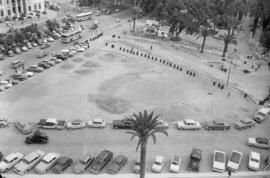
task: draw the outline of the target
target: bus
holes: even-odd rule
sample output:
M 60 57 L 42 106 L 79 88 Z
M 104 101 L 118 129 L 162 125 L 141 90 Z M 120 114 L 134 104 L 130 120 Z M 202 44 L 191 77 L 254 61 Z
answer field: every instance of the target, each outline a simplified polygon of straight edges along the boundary
M 82 28 L 79 26 L 77 26 L 72 28 L 66 32 L 62 33 L 61 38 L 62 36 L 62 43 L 68 43 L 76 40 L 80 38 L 81 38 Z
M 90 20 L 93 14 L 92 12 L 84 12 L 86 13 L 81 13 L 76 15 L 76 18 L 79 23 L 79 21 Z

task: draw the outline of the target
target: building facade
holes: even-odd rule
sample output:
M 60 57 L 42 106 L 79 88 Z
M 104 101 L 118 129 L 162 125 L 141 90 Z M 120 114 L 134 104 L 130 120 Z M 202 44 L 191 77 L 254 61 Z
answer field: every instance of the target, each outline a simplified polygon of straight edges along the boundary
M 10 17 L 16 16 L 20 16 L 20 14 L 27 14 L 31 12 L 37 11 L 37 10 L 41 12 L 45 10 L 44 1 L 45 0 L 0 0 L 0 18 L 2 18 L 8 16 L 12 16 Z

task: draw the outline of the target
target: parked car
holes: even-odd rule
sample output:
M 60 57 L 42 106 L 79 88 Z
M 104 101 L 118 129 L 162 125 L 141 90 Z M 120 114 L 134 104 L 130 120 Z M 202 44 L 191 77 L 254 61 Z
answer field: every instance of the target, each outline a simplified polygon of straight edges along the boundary
M 49 60 L 52 61 L 54 61 L 55 64 L 59 64 L 63 61 L 62 60 L 55 57 L 53 57 Z
M 22 52 L 19 47 L 17 47 L 14 49 L 14 53 L 19 54 L 23 53 Z
M 15 127 L 21 132 L 24 134 L 30 134 L 32 131 L 32 126 L 29 124 L 28 123 L 24 124 L 19 121 L 16 121 L 15 123 Z
M 84 52 L 85 50 L 85 48 L 81 47 L 77 47 L 75 48 L 77 52 Z
M 187 168 L 187 170 L 191 170 L 199 172 L 200 163 L 202 158 L 202 150 L 195 148 L 194 147 L 190 155 L 189 162 Z
M 120 120 L 113 120 L 112 125 L 113 123 L 113 128 L 115 129 L 119 129 L 117 128 L 122 129 L 128 129 L 132 128 L 133 125 L 132 124 L 128 119 L 124 119 Z
M 13 74 L 10 76 L 11 78 L 16 80 L 23 81 L 27 79 L 28 77 L 26 75 L 18 73 L 14 73 L 16 74 Z
M 252 147 L 262 148 L 266 149 L 270 149 L 270 139 L 262 137 L 249 137 L 248 140 L 248 145 Z
M 257 112 L 253 118 L 253 120 L 257 122 L 257 123 L 261 123 L 265 121 L 267 117 L 267 116 L 270 112 L 270 108 L 266 107 L 262 108 Z
M 52 168 L 56 163 L 60 156 L 58 153 L 47 153 L 37 165 L 34 170 L 35 170 L 36 173 L 40 174 L 44 174 Z
M 22 60 L 15 60 L 11 62 L 11 67 L 12 69 L 16 69 L 23 66 L 24 65 L 24 61 Z
M 43 43 L 40 47 L 40 49 L 45 49 L 50 47 L 51 46 L 47 43 Z
M 27 155 L 14 167 L 14 171 L 19 174 L 22 175 L 26 173 L 26 172 L 30 170 L 37 165 L 37 164 L 42 158 L 45 154 L 44 152 L 40 150 L 35 150 L 37 151 L 32 152 Z
M 22 159 L 23 156 L 24 155 L 18 152 L 16 153 L 12 153 L 5 157 L 0 163 L 0 172 L 2 173 L 6 172 L 11 169 Z
M 20 48 L 22 52 L 27 52 L 28 50 L 29 49 L 25 46 L 23 46 Z
M 201 123 L 200 125 L 199 121 L 195 121 L 191 119 L 184 119 L 186 120 L 178 121 L 177 126 L 178 124 L 178 129 L 183 130 L 197 130 L 201 129 Z
M 152 166 L 152 172 L 160 173 L 161 172 L 164 165 L 165 161 L 163 156 L 158 156 L 160 155 L 156 156 L 156 157 Z
M 251 151 L 249 155 L 248 168 L 253 171 L 259 171 L 260 167 L 261 157 L 260 158 L 260 153 L 252 151 Z
M 133 173 L 137 173 L 136 174 L 140 173 L 140 157 L 137 157 L 134 164 Z
M 62 60 L 63 62 L 63 60 L 67 60 L 68 57 L 62 54 L 55 54 L 55 56 L 53 57 L 55 57 Z
M 28 49 L 32 49 L 33 47 L 31 43 L 29 41 L 28 43 L 27 41 L 26 46 Z
M 35 42 L 33 42 L 31 43 L 33 47 L 37 47 L 39 45 Z
M 233 150 L 230 155 L 229 159 L 227 163 L 227 169 L 228 169 L 233 172 L 237 172 L 239 168 L 241 161 L 243 153 L 236 150 Z
M 111 174 L 117 174 L 120 170 L 127 162 L 128 158 L 126 156 L 122 155 L 118 155 L 118 156 L 113 159 L 113 160 L 109 165 L 107 169 L 107 172 Z
M 40 120 L 37 124 L 37 125 L 39 128 L 52 129 L 56 129 L 61 130 L 65 128 L 65 121 L 63 120 L 59 120 L 55 118 L 49 118 L 45 119 L 40 119 Z
M 246 119 L 242 119 L 239 121 L 234 123 L 234 127 L 239 130 L 241 130 L 254 127 L 256 123 L 251 119 L 247 118 Z
M 214 121 L 205 122 L 204 125 L 205 129 L 208 130 L 229 130 L 231 126 L 227 123 L 223 121 L 214 120 Z
M 67 127 L 69 130 L 74 129 L 78 129 L 85 128 L 86 127 L 86 123 L 83 121 L 79 119 L 75 120 L 72 121 L 67 123 Z
M 0 52 L 0 60 L 4 60 L 5 58 L 4 54 Z
M 61 156 L 58 160 L 54 167 L 53 168 L 53 172 L 59 174 L 63 173 L 63 171 L 64 171 L 73 164 L 73 160 L 70 158 L 66 156 Z
M 38 67 L 40 67 L 44 69 L 49 69 L 51 66 L 48 64 L 43 62 L 39 62 L 38 65 Z
M 89 171 L 94 174 L 98 174 L 110 161 L 113 157 L 113 153 L 112 152 L 107 150 L 103 150 L 96 158 L 93 163 L 90 167 Z
M 48 43 L 48 42 L 47 38 L 43 38 L 42 41 L 44 43 Z
M 93 128 L 104 128 L 106 125 L 106 123 L 103 119 L 97 118 L 95 119 L 94 119 L 88 122 L 88 127 Z
M 8 120 L 4 118 L 0 118 L 0 128 L 3 127 L 7 127 L 8 125 Z
M 11 88 L 13 85 L 11 81 L 7 80 L 3 80 L 0 82 L 0 86 L 4 88 L 4 90 Z
M 83 174 L 89 167 L 93 162 L 95 158 L 90 154 L 88 154 L 84 156 L 79 159 L 79 161 L 75 164 L 73 169 L 74 171 L 74 173 L 79 174 Z
M 25 75 L 27 78 L 33 77 L 34 73 L 33 72 L 25 71 L 18 71 L 17 74 Z
M 47 40 L 49 42 L 53 42 L 55 40 L 51 37 L 48 37 Z
M 155 127 L 157 128 L 164 129 L 168 129 L 169 124 L 167 123 L 169 122 L 159 119 L 158 122 L 160 124 Z
M 25 143 L 28 144 L 33 144 L 37 143 L 40 144 L 44 144 L 48 143 L 48 137 L 45 133 L 41 132 L 39 131 L 41 130 L 36 130 L 33 135 L 31 135 L 27 137 L 26 138 Z
M 7 54 L 9 57 L 13 57 L 14 56 L 14 52 L 11 50 L 10 49 L 7 53 Z
M 40 61 L 47 64 L 51 67 L 55 65 L 55 62 L 54 61 L 46 60 L 42 60 L 44 61 Z
M 171 173 L 172 172 L 177 173 L 180 171 L 181 162 L 181 158 L 180 157 L 175 155 L 175 156 L 172 157 L 169 169 Z
M 37 55 L 37 58 L 42 58 L 48 55 L 48 53 L 44 51 L 40 51 Z
M 212 170 L 216 172 L 225 172 L 225 167 L 226 159 L 225 152 L 217 150 L 214 151 L 213 162 L 213 166 Z
M 13 86 L 18 84 L 20 81 L 10 78 L 7 78 L 5 79 L 9 84 L 10 82 Z
M 40 73 L 44 71 L 45 70 L 41 67 L 36 66 L 38 65 L 34 65 L 30 66 L 25 70 L 29 72 L 33 72 Z

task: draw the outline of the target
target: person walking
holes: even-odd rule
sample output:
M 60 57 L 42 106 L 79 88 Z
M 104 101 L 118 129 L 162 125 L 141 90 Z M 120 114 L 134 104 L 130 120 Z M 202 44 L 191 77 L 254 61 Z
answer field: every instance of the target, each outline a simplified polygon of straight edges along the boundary
M 269 157 L 268 154 L 265 160 L 265 167 L 268 165 L 269 161 Z

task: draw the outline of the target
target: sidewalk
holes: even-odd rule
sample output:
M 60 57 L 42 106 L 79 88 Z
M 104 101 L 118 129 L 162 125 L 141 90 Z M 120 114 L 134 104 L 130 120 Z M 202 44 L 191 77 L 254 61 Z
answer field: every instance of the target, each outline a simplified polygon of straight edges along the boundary
M 139 178 L 139 174 L 119 174 L 115 175 L 103 174 L 96 175 L 90 174 L 84 174 L 80 175 L 72 174 L 59 174 L 61 175 L 53 174 L 40 175 L 34 174 L 27 174 L 22 177 L 27 178 L 34 178 L 38 177 L 45 178 L 79 178 L 77 177 L 84 178 L 94 177 L 99 178 L 107 178 L 111 177 L 118 178 Z M 227 178 L 229 174 L 225 173 L 206 172 L 202 173 L 180 173 L 176 174 L 172 173 L 156 174 L 150 173 L 152 174 L 146 174 L 146 178 Z M 231 178 L 235 177 L 240 178 L 246 177 L 253 178 L 270 178 L 270 171 L 250 172 L 251 171 L 247 172 L 244 172 L 232 173 Z M 21 178 L 22 176 L 15 174 L 4 174 L 3 176 L 7 178 Z

